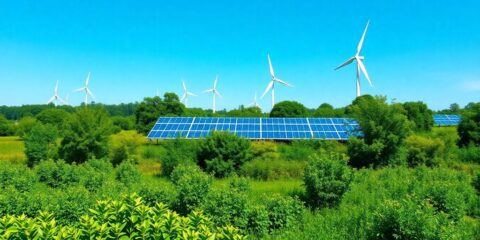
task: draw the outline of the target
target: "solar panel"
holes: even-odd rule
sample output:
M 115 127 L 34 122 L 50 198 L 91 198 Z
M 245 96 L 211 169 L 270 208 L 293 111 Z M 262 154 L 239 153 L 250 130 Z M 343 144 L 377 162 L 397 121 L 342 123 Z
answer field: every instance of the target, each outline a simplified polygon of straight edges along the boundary
M 434 117 L 434 124 L 440 126 L 449 126 L 458 125 L 460 122 L 460 118 L 462 118 L 458 115 L 449 115 L 439 114 L 435 114 Z
M 359 135 L 359 128 L 358 124 L 355 120 L 346 118 L 261 118 L 197 117 L 160 117 L 148 135 L 148 139 L 164 139 L 181 138 L 194 139 L 207 137 L 214 131 L 222 131 L 229 132 L 238 136 L 250 139 L 292 140 L 293 139 L 318 139 L 345 140 L 354 135 Z

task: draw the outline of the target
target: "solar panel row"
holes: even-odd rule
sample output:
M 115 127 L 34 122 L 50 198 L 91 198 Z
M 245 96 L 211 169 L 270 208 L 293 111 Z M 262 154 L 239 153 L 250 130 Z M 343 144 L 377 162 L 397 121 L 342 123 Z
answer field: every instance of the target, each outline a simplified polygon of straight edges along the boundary
M 445 115 L 437 114 L 435 115 L 434 116 L 434 121 L 435 125 L 444 126 L 449 126 L 458 125 L 460 122 L 460 116 L 458 115 Z
M 354 119 L 338 118 L 235 118 L 177 117 L 160 117 L 148 135 L 149 139 L 187 138 L 192 139 L 205 137 L 209 135 L 214 131 L 224 131 L 232 133 L 238 136 L 253 139 L 275 139 L 279 140 L 296 139 L 321 139 L 344 140 L 348 139 L 352 134 L 358 134 L 358 124 Z

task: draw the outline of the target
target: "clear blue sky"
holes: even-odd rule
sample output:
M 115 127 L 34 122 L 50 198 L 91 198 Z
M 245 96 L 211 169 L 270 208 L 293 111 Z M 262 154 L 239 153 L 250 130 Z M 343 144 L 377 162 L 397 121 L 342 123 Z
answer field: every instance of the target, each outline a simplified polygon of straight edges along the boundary
M 200 92 L 210 87 L 216 74 L 220 75 L 218 89 L 225 97 L 217 101 L 218 108 L 232 108 L 252 102 L 255 92 L 261 95 L 269 81 L 268 65 L 266 55 L 269 51 L 277 76 L 293 84 L 295 88 L 277 87 L 276 101 L 295 100 L 313 108 L 326 101 L 338 107 L 348 104 L 355 96 L 355 65 L 336 72 L 334 68 L 353 54 L 367 20 L 371 21 L 362 52 L 366 56 L 365 63 L 374 85 L 373 89 L 363 80 L 363 93 L 386 95 L 399 101 L 423 100 L 434 109 L 446 108 L 453 102 L 463 104 L 480 99 L 480 2 L 475 0 L 451 1 L 440 0 L 434 1 L 405 0 L 399 1 L 258 1 L 251 0 L 235 1 L 192 1 L 182 0 L 160 1 L 118 1 L 84 0 L 71 1 L 1 0 L 0 8 L 0 105 L 12 105 L 44 103 L 51 97 L 56 80 L 60 81 L 60 96 L 70 95 L 70 101 L 77 106 L 82 100 L 84 94 L 72 93 L 73 89 L 81 87 L 88 71 L 92 72 L 90 87 L 100 103 L 114 103 L 140 101 L 144 96 L 153 96 L 157 90 L 175 92 L 180 95 L 182 91 L 180 79 L 185 79 L 190 91 L 200 95 L 189 99 L 190 106 L 211 108 L 211 96 Z M 267 111 L 270 107 L 270 94 L 259 102 Z

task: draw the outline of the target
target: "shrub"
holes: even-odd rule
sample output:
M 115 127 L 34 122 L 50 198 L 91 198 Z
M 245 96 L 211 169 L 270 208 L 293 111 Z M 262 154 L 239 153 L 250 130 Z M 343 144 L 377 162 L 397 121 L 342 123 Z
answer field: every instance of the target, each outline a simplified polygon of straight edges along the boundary
M 30 132 L 26 134 L 24 138 L 25 148 L 25 154 L 27 157 L 27 166 L 32 167 L 37 164 L 42 160 L 46 160 L 55 156 L 56 152 L 56 144 L 57 132 L 56 128 L 50 125 L 42 125 L 38 124 L 32 128 Z
M 198 167 L 194 166 L 186 166 L 178 165 L 172 173 L 171 179 L 175 185 L 178 192 L 178 196 L 174 205 L 174 209 L 178 212 L 182 214 L 187 214 L 203 203 L 203 201 L 210 189 L 212 181 L 211 177 L 202 172 Z
M 477 172 L 476 176 L 475 176 L 473 181 L 473 185 L 476 190 L 478 195 L 480 195 L 480 172 Z
M 444 156 L 444 143 L 440 139 L 434 138 L 423 137 L 418 135 L 410 135 L 405 141 L 407 152 L 407 162 L 410 167 L 414 167 L 420 165 L 425 165 L 429 167 L 437 166 L 440 161 Z
M 414 129 L 418 131 L 430 131 L 432 128 L 434 124 L 433 116 L 433 112 L 430 110 L 426 104 L 420 101 L 418 102 L 407 102 L 403 103 L 403 107 L 405 110 L 407 118 L 414 124 Z
M 70 116 L 70 113 L 62 109 L 56 108 L 48 108 L 43 110 L 38 114 L 36 115 L 36 119 L 40 122 L 44 124 L 49 124 L 53 126 L 61 133 L 64 127 L 65 122 L 67 121 Z
M 109 145 L 109 136 L 113 127 L 105 110 L 98 108 L 79 108 L 72 116 L 67 123 L 65 131 L 65 136 L 61 142 L 59 152 L 60 156 L 68 163 L 82 163 L 92 158 L 102 158 L 107 156 Z
M 161 170 L 163 176 L 170 176 L 173 170 L 179 165 L 184 165 L 195 164 L 195 160 L 198 150 L 198 146 L 196 141 L 192 141 L 183 139 L 175 139 L 164 144 L 165 149 L 166 147 L 167 154 L 164 154 L 161 158 Z
M 0 218 L 0 238 L 5 239 L 225 239 L 246 239 L 239 232 L 237 228 L 231 226 L 213 227 L 211 221 L 200 212 L 194 212 L 186 217 L 182 217 L 168 209 L 165 205 L 160 203 L 154 206 L 146 206 L 140 197 L 133 195 L 118 201 L 99 201 L 89 213 L 81 216 L 78 224 L 66 225 L 59 223 L 51 213 L 41 212 L 34 218 L 29 218 L 22 216 L 7 215 Z
M 35 168 L 35 171 L 39 179 L 39 181 L 44 183 L 48 186 L 53 188 L 68 187 L 66 186 L 76 185 L 80 183 L 81 176 L 79 172 L 77 171 L 77 167 L 66 163 L 62 161 L 53 162 L 53 160 L 41 161 Z
M 277 144 L 273 142 L 267 141 L 253 141 L 255 142 L 251 142 L 250 153 L 252 159 L 273 160 L 278 159 L 280 156 L 278 152 Z
M 139 134 L 134 131 L 123 131 L 111 136 L 111 153 L 110 153 L 112 160 L 113 165 L 115 166 L 128 159 L 135 159 L 137 155 L 138 147 L 145 141 L 143 135 Z
M 466 162 L 470 162 L 480 164 L 480 147 L 477 147 L 472 145 L 467 147 L 459 149 L 458 152 L 458 157 L 461 161 Z
M 200 147 L 198 155 L 198 162 L 200 166 L 208 172 L 213 174 L 217 177 L 225 177 L 238 170 L 249 158 L 248 154 L 249 152 L 250 142 L 246 139 L 244 139 L 232 134 L 224 132 L 213 132 L 211 136 L 207 137 Z
M 18 123 L 16 126 L 16 134 L 22 138 L 31 131 L 32 128 L 38 124 L 38 122 L 34 117 L 26 116 L 28 117 L 24 117 L 18 121 Z
M 465 108 L 465 110 L 462 115 L 461 121 L 457 128 L 460 139 L 458 143 L 460 147 L 461 146 L 475 145 L 480 146 L 480 103 L 475 103 L 470 105 Z
M 302 104 L 298 102 L 294 101 L 283 101 L 276 104 L 275 104 L 270 113 L 270 117 L 306 117 L 308 113 L 306 107 Z
M 116 172 L 115 178 L 120 182 L 126 185 L 126 186 L 130 186 L 140 181 L 141 174 L 139 170 L 136 167 L 136 166 L 130 163 L 126 162 L 124 162 L 119 165 L 116 169 L 115 168 Z
M 266 209 L 268 213 L 269 221 L 269 228 L 270 232 L 276 229 L 286 228 L 291 227 L 295 224 L 299 222 L 303 213 L 303 205 L 298 199 L 289 197 L 283 197 L 277 194 L 274 194 L 269 196 L 265 196 L 264 201 Z
M 175 189 L 168 185 L 146 184 L 142 184 L 138 191 L 138 195 L 142 197 L 143 201 L 149 206 L 154 206 L 158 203 L 163 203 L 172 208 L 174 202 L 177 197 L 177 193 Z
M 328 155 L 324 154 L 312 156 L 307 164 L 303 178 L 306 189 L 306 195 L 309 205 L 315 208 L 325 206 L 330 207 L 338 204 L 344 193 L 348 190 L 352 177 L 352 171 L 348 166 L 346 161 L 340 157 L 333 154 Z
M 13 123 L 6 119 L 4 115 L 0 114 L 0 136 L 10 136 L 14 134 L 14 132 Z
M 11 187 L 20 192 L 26 192 L 31 191 L 37 179 L 36 175 L 29 169 L 23 166 L 20 166 L 3 163 L 0 163 L 0 190 L 4 190 Z
M 236 226 L 241 229 L 246 230 L 247 224 L 247 220 L 246 209 L 248 205 L 248 201 L 247 197 L 245 193 L 230 189 L 226 190 L 218 190 L 216 189 L 209 192 L 202 204 L 200 208 L 204 211 L 207 216 L 211 217 L 213 221 L 219 226 L 228 224 Z

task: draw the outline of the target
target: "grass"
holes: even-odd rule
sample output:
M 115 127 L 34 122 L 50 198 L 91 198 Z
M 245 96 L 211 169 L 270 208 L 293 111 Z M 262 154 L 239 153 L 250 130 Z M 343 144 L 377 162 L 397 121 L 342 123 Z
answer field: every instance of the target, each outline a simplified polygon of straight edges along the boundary
M 24 145 L 20 138 L 18 137 L 0 137 L 0 161 L 6 161 L 14 163 L 19 163 L 24 162 L 26 158 L 24 152 Z

